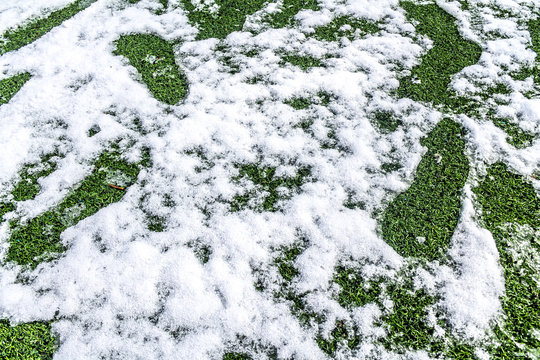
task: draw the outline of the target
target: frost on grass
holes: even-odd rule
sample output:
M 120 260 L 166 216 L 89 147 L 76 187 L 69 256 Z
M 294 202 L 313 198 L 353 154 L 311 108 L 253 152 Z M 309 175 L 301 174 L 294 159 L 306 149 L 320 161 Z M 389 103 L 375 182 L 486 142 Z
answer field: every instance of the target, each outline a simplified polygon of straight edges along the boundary
M 1 195 L 10 204 L 0 228 L 3 256 L 0 272 L 0 315 L 12 325 L 25 323 L 46 325 L 57 338 L 56 359 L 219 359 L 223 358 L 320 359 L 335 358 L 388 359 L 471 358 L 534 351 L 535 322 L 520 312 L 525 284 L 536 284 L 537 273 L 527 272 L 537 259 L 526 256 L 535 225 L 506 217 L 501 225 L 511 233 L 508 247 L 487 231 L 486 211 L 475 213 L 471 189 L 484 182 L 483 170 L 499 160 L 531 180 L 538 190 L 539 140 L 531 139 L 524 148 L 508 144 L 505 133 L 495 126 L 487 110 L 531 133 L 537 133 L 538 108 L 530 75 L 515 79 L 512 74 L 535 61 L 523 24 L 534 18 L 529 5 L 512 1 L 412 3 L 392 0 L 338 1 L 167 1 L 166 12 L 163 1 L 99 0 L 37 41 L 0 56 L 1 74 L 33 74 L 22 90 L 0 107 L 3 128 L 0 133 Z M 36 180 L 40 190 L 28 200 L 12 201 L 11 192 L 20 170 L 58 147 L 63 155 L 53 172 Z M 22 5 L 0 6 L 17 12 L 18 20 L 1 29 L 24 27 L 25 20 L 70 5 L 68 1 L 50 0 L 40 7 L 21 0 Z M 377 224 L 388 217 L 411 231 L 388 240 Z M 117 158 L 96 165 L 118 137 L 124 139 Z M 468 52 L 445 68 L 433 61 L 440 55 L 444 65 L 456 47 Z M 411 86 L 420 93 L 400 94 L 409 72 L 418 73 Z M 399 200 L 421 187 L 413 206 L 399 207 Z M 461 99 L 484 105 L 461 114 Z M 433 216 L 417 220 L 421 230 L 406 222 L 426 210 Z M 502 271 L 515 275 L 514 287 L 506 286 Z M 516 273 L 503 259 L 523 264 Z M 142 148 L 148 149 L 145 164 L 139 166 Z M 178 78 L 183 83 L 188 92 L 177 91 Z M 456 104 L 449 100 L 455 92 L 461 98 Z M 28 194 L 37 192 L 31 179 Z M 445 105 L 435 110 L 429 102 Z M 397 244 L 406 238 L 410 246 Z

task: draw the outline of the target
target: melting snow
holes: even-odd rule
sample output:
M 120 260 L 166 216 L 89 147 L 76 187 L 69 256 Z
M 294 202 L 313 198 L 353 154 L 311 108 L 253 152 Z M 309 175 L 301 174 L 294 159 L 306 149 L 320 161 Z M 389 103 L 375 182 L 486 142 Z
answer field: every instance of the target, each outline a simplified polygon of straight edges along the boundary
M 323 359 L 312 331 L 301 326 L 285 305 L 255 289 L 253 266 L 265 267 L 273 262 L 273 249 L 294 244 L 298 228 L 309 237 L 309 246 L 296 261 L 300 274 L 296 289 L 311 292 L 308 302 L 334 319 L 346 313 L 331 296 L 330 284 L 336 264 L 346 259 L 369 259 L 397 270 L 404 261 L 379 237 L 373 213 L 397 192 L 406 189 L 425 150 L 418 141 L 443 117 L 439 112 L 407 99 L 395 100 L 388 93 L 398 87 L 399 68 L 411 68 L 428 49 L 420 38 L 417 43 L 406 35 L 414 30 L 394 0 L 344 1 L 321 0 L 321 11 L 299 13 L 302 31 L 331 21 L 331 12 L 384 20 L 384 30 L 376 35 L 336 45 L 307 39 L 298 29 L 273 29 L 256 35 L 237 31 L 224 40 L 233 48 L 262 49 L 254 58 L 247 58 L 236 75 L 220 71 L 215 40 L 194 41 L 196 32 L 175 0 L 161 17 L 152 13 L 150 0 L 128 7 L 120 0 L 101 0 L 30 45 L 0 57 L 0 77 L 28 70 L 33 76 L 12 101 L 0 107 L 1 183 L 7 185 L 22 165 L 59 146 L 68 155 L 59 161 L 58 170 L 42 182 L 42 193 L 24 205 L 30 218 L 59 202 L 85 175 L 89 164 L 115 137 L 134 139 L 134 151 L 148 145 L 154 166 L 142 171 L 121 202 L 109 206 L 62 233 L 62 241 L 69 249 L 57 262 L 43 263 L 32 273 L 28 285 L 16 282 L 21 267 L 4 265 L 0 270 L 0 316 L 14 322 L 59 319 L 52 325 L 62 344 L 54 359 L 96 359 L 118 353 L 117 359 L 206 359 L 216 357 L 241 335 L 278 348 L 281 358 Z M 479 338 L 500 309 L 498 298 L 505 288 L 492 235 L 476 223 L 468 184 L 462 216 L 450 252 L 460 271 L 433 264 L 434 275 L 425 274 L 419 284 L 440 293 L 443 307 L 456 331 L 469 338 Z M 150 32 L 180 43 L 176 48 L 177 62 L 190 81 L 189 93 L 182 104 L 170 107 L 156 101 L 119 56 L 113 56 L 114 42 L 121 34 Z M 238 174 L 234 164 L 261 160 L 264 166 L 277 166 L 278 173 L 289 173 L 286 163 L 310 166 L 314 180 L 303 185 L 301 193 L 286 201 L 283 212 L 259 213 L 248 210 L 230 214 L 227 204 L 239 190 L 232 178 Z M 490 84 L 503 66 L 531 62 L 535 55 L 526 48 L 527 33 L 485 13 L 486 30 L 502 29 L 512 39 L 484 41 L 481 61 L 455 76 L 453 83 L 461 92 L 474 90 L 479 81 Z M 540 162 L 540 141 L 521 151 L 512 147 L 495 125 L 460 116 L 458 120 L 469 130 L 468 155 L 477 171 L 500 159 L 525 175 L 532 175 Z M 0 3 L 0 32 L 46 10 L 66 5 L 69 0 L 23 1 Z M 175 205 L 167 216 L 166 232 L 152 233 L 146 229 L 139 202 L 144 193 L 159 198 L 167 194 Z M 313 55 L 338 54 L 325 67 L 304 72 L 293 66 L 280 66 L 277 52 L 300 50 Z M 317 106 L 298 112 L 282 102 L 294 96 L 306 96 L 324 90 L 337 98 L 328 109 Z M 354 310 L 353 321 L 369 339 L 385 335 L 375 324 L 381 309 L 368 306 Z M 515 94 L 508 108 L 525 116 L 523 127 L 538 130 L 539 102 Z M 390 134 L 378 134 L 368 115 L 379 109 L 393 111 L 405 125 Z M 328 131 L 327 123 L 335 127 L 338 140 L 349 150 L 346 154 L 319 146 Z M 188 244 L 199 239 L 213 249 L 209 261 L 202 265 Z M 403 169 L 386 174 L 378 171 L 393 147 Z M 347 210 L 342 205 L 351 190 L 366 204 L 365 209 Z M 396 358 L 370 342 L 363 344 L 356 356 L 378 351 L 381 358 Z M 457 6 L 447 6 L 469 32 L 474 33 L 470 20 Z M 314 117 L 313 136 L 293 126 L 306 116 Z M 528 2 L 506 0 L 501 5 L 529 15 Z M 188 151 L 201 147 L 213 167 L 195 171 L 206 164 Z M 129 124 L 136 117 L 148 134 L 140 135 Z M 8 225 L 0 227 L 3 248 L 7 247 Z M 96 123 L 102 132 L 90 138 L 85 132 Z M 259 75 L 267 81 L 249 85 L 245 79 Z M 122 186 L 124 180 L 112 173 L 107 181 Z M 89 79 L 78 91 L 69 86 L 81 79 Z M 197 1 L 198 6 L 212 9 L 214 1 Z M 416 359 L 429 358 L 424 351 L 408 354 Z M 203 212 L 206 207 L 211 214 L 208 220 Z M 116 116 L 106 114 L 115 108 Z

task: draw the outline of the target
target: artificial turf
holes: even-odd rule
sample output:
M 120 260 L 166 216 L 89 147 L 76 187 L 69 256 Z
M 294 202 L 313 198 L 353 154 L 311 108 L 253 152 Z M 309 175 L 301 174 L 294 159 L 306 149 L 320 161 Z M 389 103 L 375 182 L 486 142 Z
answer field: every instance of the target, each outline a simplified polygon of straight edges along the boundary
M 363 36 L 376 33 L 380 30 L 379 26 L 375 23 L 366 19 L 352 17 L 350 16 L 341 16 L 335 18 L 328 25 L 316 27 L 313 35 L 317 40 L 332 41 L 338 41 L 342 38 L 345 37 L 352 41 L 358 35 Z
M 33 199 L 40 192 L 40 187 L 38 183 L 38 179 L 45 177 L 52 173 L 56 168 L 56 161 L 58 154 L 54 153 L 50 153 L 42 157 L 39 163 L 26 164 L 19 173 L 20 179 L 14 187 L 11 193 L 13 197 L 13 201 L 23 201 Z
M 373 116 L 373 122 L 377 128 L 380 132 L 385 134 L 393 132 L 397 130 L 403 123 L 400 119 L 395 116 L 392 112 L 388 111 L 376 111 Z
M 323 91 L 319 91 L 315 96 L 307 97 L 294 97 L 286 100 L 285 103 L 292 107 L 296 110 L 300 110 L 308 108 L 309 106 L 313 104 L 317 105 L 328 106 L 332 98 L 332 95 L 328 93 Z
M 459 101 L 448 88 L 452 76 L 466 67 L 478 62 L 482 50 L 479 45 L 462 37 L 460 33 L 454 17 L 435 4 L 418 4 L 408 1 L 401 1 L 400 6 L 405 10 L 407 18 L 416 22 L 416 32 L 426 36 L 433 41 L 433 46 L 420 60 L 420 64 L 411 70 L 411 74 L 400 79 L 400 83 L 396 93 L 400 97 L 407 97 L 413 100 L 431 103 L 435 105 L 442 104 L 455 107 Z
M 197 9 L 190 0 L 181 0 L 184 9 L 191 23 L 198 28 L 197 40 L 202 40 L 212 38 L 224 39 L 228 35 L 233 32 L 242 30 L 244 24 L 247 16 L 252 14 L 261 9 L 267 0 L 216 0 L 215 3 L 219 8 L 216 12 L 212 12 L 206 9 Z
M 279 176 L 275 175 L 276 167 L 266 167 L 255 164 L 242 164 L 238 165 L 239 175 L 233 179 L 238 182 L 242 179 L 251 181 L 256 187 L 256 189 L 247 193 L 235 196 L 231 203 L 230 207 L 233 212 L 248 208 L 260 211 L 270 211 L 272 212 L 280 210 L 279 201 L 288 197 L 287 195 L 280 194 L 280 190 L 297 191 L 307 180 L 310 174 L 310 169 L 305 167 L 298 170 L 296 176 L 289 177 Z M 262 199 L 257 198 L 262 195 Z
M 292 27 L 295 23 L 295 15 L 302 10 L 311 10 L 316 11 L 320 9 L 317 0 L 283 0 L 282 5 L 278 8 L 278 12 L 270 14 L 269 18 L 267 20 L 273 28 Z
M 537 56 L 535 60 L 538 63 L 538 57 L 540 54 L 540 17 L 535 19 L 531 19 L 527 24 L 528 28 L 531 38 L 531 49 L 536 52 Z M 536 66 L 531 69 L 534 80 L 536 84 L 540 84 L 540 70 Z
M 530 183 L 510 171 L 500 162 L 488 169 L 488 175 L 475 190 L 486 226 L 494 235 L 505 273 L 506 293 L 502 301 L 505 316 L 493 329 L 498 342 L 488 348 L 494 359 L 533 358 L 540 346 L 534 331 L 540 329 L 538 274 L 538 262 L 518 249 L 532 249 L 533 256 L 539 252 L 540 207 L 538 197 Z M 381 228 L 385 240 L 403 256 L 434 260 L 444 255 L 459 215 L 461 190 L 470 167 L 464 153 L 464 130 L 459 124 L 444 118 L 422 143 L 429 148 L 418 167 L 416 177 L 408 190 L 394 198 L 381 217 Z M 400 283 L 386 279 L 366 280 L 347 267 L 338 267 L 333 281 L 342 287 L 337 299 L 342 306 L 351 308 L 373 303 L 380 305 L 385 293 L 394 302 L 394 310 L 381 318 L 390 335 L 381 343 L 389 349 L 400 353 L 408 349 L 426 349 L 432 355 L 453 359 L 475 358 L 472 346 L 449 342 L 454 345 L 444 344 L 433 336 L 434 329 L 426 323 L 427 310 L 436 299 L 422 291 L 415 291 L 410 282 Z M 448 88 L 451 76 L 479 60 L 480 46 L 461 37 L 453 17 L 434 4 L 417 4 L 403 0 L 401 4 L 409 18 L 417 21 L 416 31 L 427 36 L 435 43 L 408 77 L 401 78 L 397 95 L 415 100 L 447 105 L 456 109 L 457 100 Z M 123 196 L 123 191 L 108 187 L 104 182 L 102 167 L 124 171 L 128 183 L 135 181 L 139 167 L 116 158 L 120 154 L 106 152 L 97 160 L 93 173 L 57 207 L 13 230 L 7 259 L 34 267 L 41 259 L 34 258 L 48 251 L 63 251 L 58 237 L 63 230 Z M 177 104 L 187 93 L 187 80 L 175 63 L 171 44 L 153 34 L 123 35 L 117 42 L 116 54 L 126 56 L 139 73 L 155 98 L 167 104 Z M 297 191 L 309 174 L 309 169 L 300 169 L 295 177 L 275 177 L 275 169 L 249 164 L 239 166 L 239 175 L 235 180 L 245 179 L 256 185 L 255 193 L 237 195 L 231 205 L 232 212 L 251 207 L 259 211 L 279 211 L 280 186 Z M 49 359 L 56 347 L 48 323 L 32 323 L 10 327 L 8 321 L 0 320 L 0 359 Z M 224 38 L 233 31 L 241 30 L 247 16 L 262 8 L 265 1 L 215 1 L 221 7 L 216 14 L 194 8 L 190 0 L 182 0 L 190 21 L 200 29 L 196 39 Z M 46 17 L 11 31 L 11 39 L 0 47 L 0 55 L 30 43 L 74 14 L 76 2 Z M 333 41 L 378 32 L 378 26 L 365 20 L 339 16 L 326 26 L 316 28 L 313 36 L 319 40 Z M 331 356 L 343 344 L 353 349 L 360 341 L 354 329 L 339 320 L 329 339 L 317 337 L 317 344 Z M 285 0 L 277 13 L 271 15 L 273 27 L 294 26 L 294 15 L 303 9 L 318 10 L 315 0 Z M 300 274 L 294 264 L 304 248 L 295 246 L 284 250 L 275 264 L 285 283 L 290 283 Z M 39 190 L 36 179 L 49 174 L 38 172 L 28 178 L 23 171 L 20 177 L 31 180 L 15 185 L 14 201 L 32 199 Z M 7 102 L 31 76 L 25 73 L 0 81 L 0 105 Z M 531 143 L 532 135 L 521 132 L 517 125 L 503 123 L 496 119 L 494 123 L 509 134 L 509 142 L 519 148 Z M 401 124 L 391 113 L 376 113 L 374 122 L 382 133 L 394 132 Z M 284 60 L 305 70 L 323 63 L 318 59 L 293 54 L 284 56 Z M 285 296 L 299 316 L 310 316 L 301 308 L 302 296 L 288 291 Z M 533 20 L 529 23 L 534 51 L 540 50 L 539 20 Z M 286 102 L 296 109 L 303 109 L 318 101 L 307 98 L 295 98 Z M 204 264 L 212 252 L 203 245 L 193 247 Z M 222 359 L 249 359 L 248 354 L 227 352 Z M 0 202 L 0 213 L 15 210 L 14 204 Z M 65 217 L 75 207 L 82 212 L 70 218 Z M 262 194 L 262 203 L 251 206 L 252 200 Z M 162 231 L 161 225 L 149 223 L 151 230 Z M 50 229 L 51 239 L 41 235 L 44 229 Z M 465 9 L 468 2 L 459 1 Z M 166 0 L 159 0 L 164 6 L 168 5 Z M 456 49 L 461 56 L 454 57 Z
M 51 334 L 50 322 L 36 322 L 21 324 L 15 326 L 11 326 L 8 320 L 0 320 L 0 359 L 9 360 L 47 360 L 52 359 L 54 353 L 57 347 L 57 341 Z
M 35 41 L 48 32 L 61 24 L 66 20 L 72 17 L 92 4 L 96 0 L 78 0 L 63 8 L 55 11 L 45 17 L 36 19 L 22 25 L 14 29 L 8 29 L 2 34 L 3 42 L 0 42 L 0 55 L 10 51 L 14 51 Z
M 296 66 L 305 71 L 311 68 L 316 67 L 323 67 L 324 65 L 322 60 L 312 56 L 308 55 L 286 54 L 281 57 L 281 64 L 283 65 L 286 63 Z
M 7 213 L 15 210 L 15 206 L 14 204 L 10 202 L 6 202 L 0 201 L 0 222 L 4 221 L 3 220 L 3 215 Z
M 60 240 L 60 234 L 67 228 L 75 225 L 85 218 L 94 214 L 99 210 L 121 199 L 124 195 L 128 186 L 135 182 L 141 165 L 129 163 L 122 159 L 118 151 L 113 150 L 102 153 L 94 164 L 93 172 L 57 206 L 39 216 L 21 224 L 12 223 L 12 232 L 9 240 L 10 246 L 7 253 L 6 260 L 34 268 L 41 262 L 48 259 L 48 255 L 60 253 L 65 250 Z M 125 189 L 114 188 L 109 185 L 119 186 Z
M 8 199 L 0 200 L 0 223 L 4 214 L 15 210 L 15 206 L 14 202 L 29 200 L 34 198 L 39 193 L 40 189 L 38 181 L 39 179 L 48 175 L 56 169 L 56 161 L 57 153 L 51 153 L 42 157 L 40 162 L 36 163 L 25 164 L 19 173 L 20 178 L 11 191 L 11 197 Z
M 24 73 L 0 80 L 0 106 L 9 102 L 14 95 L 19 91 L 26 82 L 30 79 L 31 75 L 28 73 Z
M 231 352 L 224 354 L 223 359 L 224 360 L 249 360 L 252 358 L 248 355 L 243 353 L 236 353 Z
M 337 299 L 340 305 L 347 308 L 364 306 L 369 303 L 377 302 L 381 294 L 382 289 L 381 287 L 382 279 L 365 279 L 356 269 L 339 266 L 335 270 L 335 275 L 333 281 L 340 286 L 341 290 Z
M 297 259 L 302 253 L 306 247 L 306 240 L 304 237 L 300 237 L 299 241 L 292 245 L 284 248 L 280 250 L 280 256 L 277 257 L 274 262 L 274 265 L 277 266 L 278 271 L 285 283 L 290 283 L 295 277 L 299 275 L 299 271 L 296 267 L 295 263 Z
M 503 267 L 505 280 L 505 294 L 501 300 L 504 317 L 497 322 L 494 330 L 497 340 L 489 349 L 493 359 L 530 359 L 539 358 L 540 340 L 538 334 L 540 326 L 540 198 L 530 182 L 521 176 L 509 170 L 505 164 L 499 162 L 489 168 L 485 177 L 478 187 L 473 189 L 482 211 L 482 218 L 487 228 L 493 235 L 500 257 L 500 263 Z
M 176 104 L 186 96 L 188 91 L 188 82 L 185 75 L 176 64 L 172 44 L 155 35 L 149 34 L 134 34 L 130 35 L 123 35 L 116 42 L 116 47 L 115 54 L 125 56 L 141 75 L 143 81 L 147 86 L 149 90 L 156 99 L 167 104 L 172 105 Z
M 505 118 L 493 117 L 492 120 L 495 125 L 504 131 L 507 135 L 506 141 L 510 144 L 519 149 L 524 148 L 530 146 L 535 138 L 537 137 L 536 134 L 525 131 L 519 127 L 519 125 L 514 123 L 509 119 Z
M 415 288 L 412 280 L 414 268 L 421 265 L 416 262 L 411 262 L 401 270 L 397 276 L 391 279 L 380 276 L 368 279 L 363 276 L 359 269 L 341 266 L 337 266 L 334 281 L 341 287 L 337 299 L 341 306 L 352 309 L 370 304 L 375 304 L 382 310 L 382 316 L 374 325 L 385 327 L 387 336 L 377 341 L 387 349 L 398 354 L 403 354 L 407 351 L 414 350 L 425 350 L 435 358 L 456 359 L 462 360 L 469 359 L 476 359 L 474 346 L 448 335 L 444 337 L 436 336 L 435 328 L 428 321 L 428 311 L 436 302 L 436 297 L 427 294 L 425 290 Z M 332 354 L 338 349 L 337 343 L 342 342 L 352 349 L 361 342 L 361 336 L 353 326 L 346 332 L 337 325 L 330 337 L 326 339 L 319 339 L 318 342 L 325 352 Z M 385 310 L 384 301 L 390 300 L 393 304 L 391 310 Z M 438 313 L 438 320 L 444 327 L 444 322 Z
M 439 260 L 444 256 L 460 215 L 462 190 L 469 171 L 469 162 L 464 152 L 465 148 L 465 130 L 462 126 L 450 119 L 443 119 L 436 126 L 420 143 L 428 148 L 417 168 L 415 178 L 408 190 L 396 196 L 385 209 L 380 220 L 382 234 L 386 242 L 390 245 L 401 255 L 405 257 L 416 257 L 430 261 Z

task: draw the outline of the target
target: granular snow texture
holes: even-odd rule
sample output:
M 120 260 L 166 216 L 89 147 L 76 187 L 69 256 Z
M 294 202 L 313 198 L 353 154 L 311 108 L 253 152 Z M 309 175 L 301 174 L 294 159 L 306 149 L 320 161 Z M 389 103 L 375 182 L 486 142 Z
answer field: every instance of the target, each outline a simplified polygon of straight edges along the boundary
M 537 55 L 540 50 L 540 3 L 535 0 L 406 1 L 390 0 L 24 0 L 0 2 L 0 359 L 109 360 L 170 359 L 540 359 L 540 79 Z

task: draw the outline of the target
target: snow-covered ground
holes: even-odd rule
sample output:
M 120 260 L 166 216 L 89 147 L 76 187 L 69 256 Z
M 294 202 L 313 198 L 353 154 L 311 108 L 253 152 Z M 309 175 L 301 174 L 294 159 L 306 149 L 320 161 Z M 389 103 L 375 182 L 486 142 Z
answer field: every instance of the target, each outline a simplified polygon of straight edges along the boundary
M 61 239 L 68 249 L 57 261 L 42 263 L 32 272 L 29 284 L 17 281 L 21 266 L 5 263 L 0 268 L 0 316 L 15 323 L 56 319 L 52 326 L 61 343 L 54 359 L 216 359 L 241 336 L 278 350 L 279 358 L 322 359 L 326 356 L 317 345 L 315 328 L 302 326 L 285 303 L 255 288 L 257 268 L 270 280 L 278 274 L 271 268 L 279 249 L 296 243 L 299 231 L 310 239 L 307 248 L 296 261 L 299 272 L 293 286 L 299 293 L 310 292 L 309 306 L 325 314 L 329 332 L 337 319 L 351 316 L 337 301 L 332 283 L 335 267 L 343 261 L 361 260 L 380 266 L 372 271 L 392 276 L 405 262 L 381 237 L 373 214 L 410 185 L 425 149 L 419 142 L 444 115 L 439 110 L 408 99 L 397 99 L 390 94 L 399 86 L 399 76 L 413 67 L 431 46 L 430 39 L 417 35 L 396 0 L 323 0 L 319 12 L 309 10 L 298 13 L 299 27 L 232 33 L 223 42 L 234 49 L 259 49 L 255 57 L 239 56 L 242 62 L 238 73 L 224 72 L 216 48 L 218 39 L 194 40 L 197 33 L 179 3 L 171 1 L 165 14 L 155 15 L 158 1 L 144 0 L 129 6 L 118 0 L 100 0 L 28 46 L 0 56 L 0 79 L 28 71 L 33 76 L 8 104 L 0 106 L 0 191 L 5 195 L 21 166 L 58 147 L 67 155 L 59 161 L 57 170 L 40 182 L 42 190 L 35 199 L 17 204 L 17 213 L 27 220 L 56 205 L 87 175 L 92 161 L 118 137 L 135 141 L 125 153 L 128 158 L 138 161 L 142 147 L 150 147 L 152 167 L 143 169 L 123 199 L 63 232 Z M 472 167 L 467 181 L 461 217 L 449 251 L 459 270 L 436 263 L 430 264 L 432 270 L 417 273 L 416 284 L 440 295 L 456 333 L 469 338 L 481 338 L 499 311 L 504 282 L 493 237 L 478 222 L 471 191 L 488 165 L 500 160 L 527 177 L 540 168 L 540 140 L 521 150 L 506 143 L 506 134 L 492 123 L 458 115 L 453 118 L 468 130 L 466 152 Z M 455 2 L 436 1 L 457 18 L 463 36 L 479 43 L 483 50 L 480 62 L 455 75 L 452 85 L 458 91 L 474 93 L 480 84 L 494 83 L 503 71 L 533 63 L 536 55 L 528 46 L 531 35 L 511 17 L 502 20 L 486 9 L 474 20 Z M 176 62 L 189 79 L 189 93 L 182 102 L 172 107 L 155 100 L 123 57 L 113 55 L 115 39 L 126 33 L 151 33 L 175 42 Z M 277 167 L 277 174 L 294 174 L 301 165 L 311 167 L 311 179 L 276 212 L 230 211 L 228 202 L 243 189 L 234 179 L 239 162 Z M 382 31 L 353 41 L 325 42 L 304 36 L 313 28 L 328 23 L 337 14 L 348 14 L 381 22 Z M 504 78 L 513 90 L 510 103 L 498 110 L 512 116 L 520 113 L 521 127 L 539 133 L 540 100 L 528 99 L 521 94 L 532 87 L 532 80 L 521 81 Z M 69 4 L 69 0 L 0 1 L 0 33 L 42 12 Z M 306 70 L 280 63 L 279 51 L 305 53 L 317 57 L 333 54 L 325 67 Z M 369 117 L 376 110 L 392 111 L 404 124 L 389 135 L 378 132 Z M 317 105 L 298 111 L 283 102 L 289 98 L 312 96 L 322 90 L 335 96 L 328 107 Z M 352 319 L 365 335 L 378 333 L 379 308 L 365 306 Z M 529 19 L 534 1 L 498 0 L 493 3 Z M 140 199 L 145 196 L 144 207 L 166 219 L 165 232 L 148 231 Z M 201 242 L 213 250 L 208 262 L 203 265 L 188 243 Z M 331 124 L 345 152 L 321 147 Z M 380 358 L 401 357 L 365 341 L 355 357 L 376 347 Z M 402 164 L 402 169 L 387 173 L 377 171 L 391 156 Z M 2 250 L 7 251 L 10 229 L 7 221 L 0 226 Z M 365 209 L 343 207 L 349 193 L 355 193 Z M 312 135 L 294 126 L 306 116 L 313 118 Z M 192 151 L 200 148 L 213 166 L 207 167 Z M 258 29 L 257 14 L 248 17 L 246 28 Z M 506 35 L 497 39 L 482 37 L 488 30 Z M 87 130 L 97 123 L 102 131 L 88 138 Z M 136 132 L 131 123 L 139 118 L 144 132 Z M 175 205 L 169 208 L 161 205 L 167 194 Z M 260 75 L 265 81 L 252 84 L 245 80 Z M 429 357 L 422 352 L 411 353 L 412 358 Z M 540 181 L 530 178 L 538 190 Z

